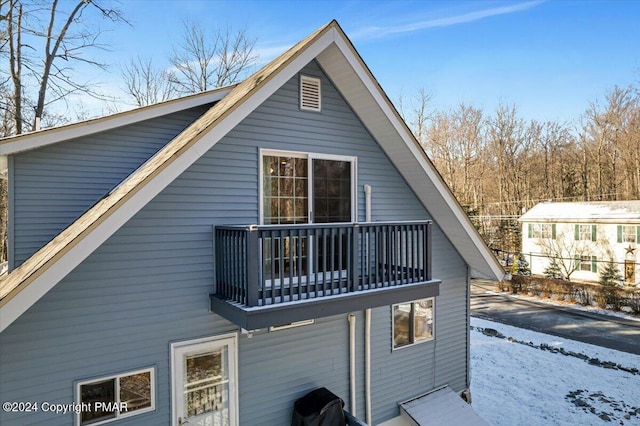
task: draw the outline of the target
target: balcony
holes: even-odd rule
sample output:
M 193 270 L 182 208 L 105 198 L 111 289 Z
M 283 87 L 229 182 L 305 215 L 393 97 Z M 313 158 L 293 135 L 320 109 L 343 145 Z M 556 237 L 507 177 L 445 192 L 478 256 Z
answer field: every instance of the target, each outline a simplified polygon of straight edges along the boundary
M 216 280 L 215 293 L 211 295 L 211 310 L 246 329 L 254 329 L 300 321 L 434 296 L 438 294 L 439 282 L 431 277 L 431 221 L 413 221 L 406 222 L 338 223 L 289 225 L 216 226 L 214 231 Z

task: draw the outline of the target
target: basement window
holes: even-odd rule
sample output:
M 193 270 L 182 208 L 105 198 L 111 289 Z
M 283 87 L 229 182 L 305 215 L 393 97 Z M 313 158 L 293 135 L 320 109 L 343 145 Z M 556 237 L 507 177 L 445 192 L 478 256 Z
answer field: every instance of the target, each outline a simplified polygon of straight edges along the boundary
M 321 111 L 321 79 L 304 75 L 300 75 L 300 110 L 317 111 L 317 112 Z
M 575 269 L 579 271 L 592 272 L 597 273 L 597 257 L 588 255 L 575 255 Z
M 396 349 L 427 341 L 433 340 L 434 336 L 434 322 L 435 318 L 434 311 L 434 298 L 428 298 L 410 302 L 393 305 L 392 311 L 393 317 L 393 349 Z
M 76 388 L 76 402 L 81 408 L 77 414 L 76 425 L 98 425 L 155 410 L 155 381 L 153 368 L 148 368 L 143 370 L 139 370 L 77 383 Z

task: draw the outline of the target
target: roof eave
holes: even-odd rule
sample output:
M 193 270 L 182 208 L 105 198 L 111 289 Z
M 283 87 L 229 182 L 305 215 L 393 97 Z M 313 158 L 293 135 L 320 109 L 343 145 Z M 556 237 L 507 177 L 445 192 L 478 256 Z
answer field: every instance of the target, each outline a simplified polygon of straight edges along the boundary
M 0 139 L 0 156 L 20 153 L 79 137 L 86 136 L 132 124 L 215 102 L 224 98 L 236 85 L 228 86 L 147 106 L 140 107 L 127 111 L 74 123 L 35 131 Z

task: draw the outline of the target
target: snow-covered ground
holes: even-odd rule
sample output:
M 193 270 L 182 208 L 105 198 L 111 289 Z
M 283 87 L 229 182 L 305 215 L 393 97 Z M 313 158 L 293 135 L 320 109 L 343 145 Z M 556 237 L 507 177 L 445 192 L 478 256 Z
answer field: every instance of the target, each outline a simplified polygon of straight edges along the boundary
M 626 425 L 640 425 L 640 356 L 635 355 L 518 328 L 475 318 L 471 318 L 471 355 L 473 407 L 482 417 L 495 426 L 508 425 L 603 425 L 607 424 Z M 501 334 L 497 337 L 490 331 L 486 334 L 487 329 L 494 329 Z

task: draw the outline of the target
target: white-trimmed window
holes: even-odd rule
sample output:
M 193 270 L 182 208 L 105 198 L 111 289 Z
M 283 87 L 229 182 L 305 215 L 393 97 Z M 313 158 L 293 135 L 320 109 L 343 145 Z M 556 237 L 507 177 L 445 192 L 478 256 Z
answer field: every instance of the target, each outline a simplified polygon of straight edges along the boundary
M 597 241 L 597 226 L 588 224 L 575 224 L 575 241 Z
M 76 402 L 80 408 L 76 418 L 76 424 L 81 426 L 86 425 L 99 425 L 155 410 L 155 378 L 154 367 L 79 382 L 76 385 Z
M 556 235 L 555 228 L 556 228 L 555 224 L 551 224 L 533 223 L 534 224 L 529 224 L 528 229 L 528 238 L 548 239 L 552 238 L 555 239 L 555 233 Z
M 393 348 L 395 349 L 431 340 L 434 338 L 435 313 L 434 308 L 435 298 L 428 298 L 410 302 L 393 305 L 392 309 L 393 319 Z
M 620 225 L 618 228 L 618 242 L 627 243 L 639 243 L 638 238 L 640 238 L 640 226 L 632 225 Z
M 268 150 L 260 150 L 261 184 L 260 213 L 261 223 L 267 225 L 278 224 L 323 223 L 354 222 L 356 217 L 356 157 L 303 152 Z
M 576 270 L 580 271 L 593 272 L 597 272 L 597 257 L 588 255 L 581 255 L 575 257 L 576 266 Z

